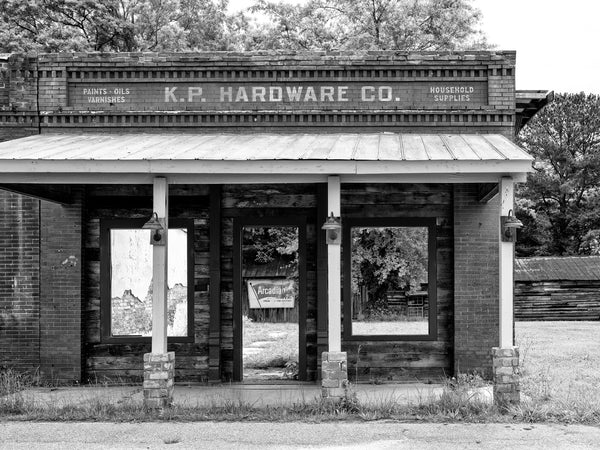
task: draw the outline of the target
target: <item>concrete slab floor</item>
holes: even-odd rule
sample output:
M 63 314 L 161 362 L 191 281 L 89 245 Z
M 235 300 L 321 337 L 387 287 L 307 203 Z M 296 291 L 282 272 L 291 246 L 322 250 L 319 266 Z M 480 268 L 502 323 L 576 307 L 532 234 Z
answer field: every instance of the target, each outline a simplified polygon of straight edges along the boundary
M 176 384 L 174 393 L 174 403 L 181 406 L 196 407 L 220 406 L 231 402 L 248 404 L 256 407 L 275 406 L 290 406 L 294 404 L 310 403 L 320 398 L 320 385 L 311 383 L 301 384 L 241 384 L 199 385 Z M 141 386 L 90 386 L 47 388 L 33 388 L 25 390 L 21 394 L 26 401 L 30 401 L 41 407 L 48 406 L 58 407 L 68 405 L 74 406 L 88 404 L 92 401 L 99 401 L 117 404 L 128 402 L 141 403 L 143 396 Z M 362 404 L 370 405 L 403 404 L 416 404 L 439 397 L 444 389 L 440 384 L 388 384 L 376 385 L 358 384 L 350 387 Z M 491 401 L 491 387 L 478 390 L 473 394 L 483 401 Z

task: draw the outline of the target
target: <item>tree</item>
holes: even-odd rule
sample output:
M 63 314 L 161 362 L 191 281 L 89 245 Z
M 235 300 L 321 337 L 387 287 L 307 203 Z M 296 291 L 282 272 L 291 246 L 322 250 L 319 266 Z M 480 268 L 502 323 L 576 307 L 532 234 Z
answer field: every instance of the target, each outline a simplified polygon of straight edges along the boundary
M 242 50 L 246 49 L 245 42 L 247 38 L 247 30 L 249 26 L 249 18 L 242 12 L 233 15 L 227 13 L 228 0 L 181 0 L 181 18 L 179 22 L 187 34 L 187 45 L 189 49 L 211 51 Z
M 534 172 L 528 175 L 527 183 L 517 190 L 516 214 L 526 224 L 517 246 L 518 255 L 542 255 L 598 254 L 600 250 L 599 240 L 600 236 L 600 96 L 581 94 L 560 94 L 527 124 L 518 137 L 519 143 L 535 157 Z
M 358 50 L 381 49 L 416 50 L 447 50 L 486 47 L 485 38 L 477 28 L 480 20 L 480 12 L 470 5 L 470 0 L 310 0 L 305 4 L 296 5 L 265 0 L 257 0 L 251 11 L 259 17 L 242 12 L 231 14 L 227 12 L 228 0 L 0 0 L 0 52 L 37 51 L 47 52 L 66 51 L 127 51 L 262 50 L 266 49 L 301 50 L 326 50 L 337 49 Z
M 352 229 L 352 254 L 351 258 L 352 262 L 351 270 L 352 274 L 352 292 L 358 292 L 361 284 L 367 288 L 370 306 L 380 304 L 385 298 L 388 290 L 416 291 L 420 290 L 420 284 L 428 282 L 428 233 L 426 227 L 362 227 Z
M 293 261 L 297 263 L 298 253 L 298 229 L 292 226 L 278 227 L 244 227 L 243 239 L 244 259 L 250 263 L 264 264 L 269 263 L 275 260 L 280 260 L 288 262 Z
M 0 0 L 0 52 L 116 51 L 181 51 L 204 50 L 243 50 L 247 37 L 248 22 L 243 14 L 231 15 L 227 13 L 228 0 Z
M 263 26 L 256 34 L 254 44 L 258 49 L 325 50 L 340 49 L 369 50 L 373 49 L 426 51 L 453 50 L 488 47 L 485 37 L 478 28 L 482 13 L 470 4 L 470 0 L 310 0 L 304 5 L 283 4 L 266 0 L 258 0 L 252 10 L 263 14 L 271 19 L 271 24 Z
M 88 51 L 111 50 L 131 50 L 134 44 L 133 37 L 134 30 L 133 23 L 127 18 L 127 1 L 109 0 L 0 0 L 0 21 L 3 25 L 0 34 L 0 51 L 10 52 L 23 51 Z
M 136 23 L 136 35 L 137 47 L 143 51 L 181 51 L 186 49 L 186 33 L 178 20 L 181 13 L 179 9 L 179 1 L 175 0 L 148 0 L 139 3 L 135 9 Z

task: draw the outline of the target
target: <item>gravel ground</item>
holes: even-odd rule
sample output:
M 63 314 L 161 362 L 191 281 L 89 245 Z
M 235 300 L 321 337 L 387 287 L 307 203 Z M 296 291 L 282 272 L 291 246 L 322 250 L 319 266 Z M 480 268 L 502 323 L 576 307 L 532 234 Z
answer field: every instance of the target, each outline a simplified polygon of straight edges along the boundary
M 600 441 L 600 428 L 591 426 L 546 424 L 424 424 L 381 422 L 341 423 L 253 423 L 249 422 L 153 423 L 63 423 L 1 422 L 0 427 L 0 445 L 1 449 L 126 448 L 142 448 L 149 449 L 167 447 L 172 449 L 193 448 L 217 450 L 224 449 L 298 449 L 303 448 L 340 449 L 433 449 L 437 450 L 502 448 L 507 449 L 588 449 L 597 448 Z

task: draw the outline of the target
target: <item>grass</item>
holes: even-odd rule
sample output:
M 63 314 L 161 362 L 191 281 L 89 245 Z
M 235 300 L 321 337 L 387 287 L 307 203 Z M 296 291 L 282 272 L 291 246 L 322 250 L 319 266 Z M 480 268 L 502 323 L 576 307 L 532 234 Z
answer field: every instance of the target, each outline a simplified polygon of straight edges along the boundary
M 469 403 L 467 395 L 452 389 L 443 399 L 427 401 L 423 399 L 420 403 L 410 405 L 398 404 L 392 399 L 381 399 L 375 404 L 361 404 L 351 392 L 339 404 L 324 400 L 302 401 L 290 406 L 270 406 L 258 407 L 247 402 L 230 400 L 216 401 L 211 405 L 200 407 L 177 405 L 161 410 L 151 410 L 144 408 L 140 402 L 127 401 L 119 404 L 110 403 L 99 397 L 82 404 L 62 405 L 49 404 L 42 408 L 27 402 L 21 403 L 17 409 L 5 410 L 0 401 L 0 420 L 43 421 L 100 421 L 123 422 L 164 421 L 190 422 L 195 421 L 219 421 L 320 422 L 346 420 L 365 421 L 381 420 L 385 419 L 407 421 L 421 420 L 438 421 L 453 421 L 470 420 L 471 416 L 485 408 L 495 414 L 492 407 L 488 405 Z
M 354 335 L 398 335 L 396 334 L 410 335 L 415 334 L 420 335 L 428 334 L 429 326 L 427 319 L 423 319 L 418 321 L 400 321 L 396 322 L 371 320 L 365 321 L 352 321 L 352 331 Z
M 516 327 L 516 341 L 521 353 L 521 384 L 524 400 L 514 413 L 526 420 L 536 421 L 543 420 L 554 420 L 562 422 L 600 422 L 600 345 L 600 322 L 571 322 L 517 322 Z
M 277 378 L 285 378 L 285 364 L 298 363 L 298 323 L 282 323 L 254 322 L 245 318 L 243 322 L 243 359 L 245 378 L 262 377 L 268 377 L 268 373 L 281 374 L 271 376 Z
M 176 405 L 159 411 L 146 410 L 141 403 L 130 398 L 116 403 L 106 400 L 106 396 L 101 393 L 87 401 L 64 405 L 50 404 L 41 407 L 22 395 L 20 391 L 34 385 L 34 378 L 6 369 L 0 371 L 0 420 L 93 421 L 200 421 L 207 420 L 230 421 L 294 421 L 313 422 L 339 420 L 352 420 L 365 421 L 387 419 L 402 421 L 459 422 L 550 422 L 600 424 L 600 347 L 600 322 L 520 322 L 516 324 L 517 342 L 521 347 L 523 400 L 520 406 L 501 413 L 474 389 L 486 383 L 476 375 L 463 375 L 447 380 L 441 396 L 420 398 L 410 404 L 398 404 L 393 398 L 361 403 L 351 389 L 341 403 L 336 404 L 326 401 L 301 401 L 291 406 L 275 406 L 261 407 L 241 401 L 223 400 L 201 407 Z

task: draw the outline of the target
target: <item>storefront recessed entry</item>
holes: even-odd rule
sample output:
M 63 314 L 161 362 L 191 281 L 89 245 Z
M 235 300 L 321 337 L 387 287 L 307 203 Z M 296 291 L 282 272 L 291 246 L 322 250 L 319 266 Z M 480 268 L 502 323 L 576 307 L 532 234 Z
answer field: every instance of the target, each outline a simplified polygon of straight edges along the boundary
M 239 245 L 237 245 L 239 277 L 235 294 L 239 307 L 235 313 L 239 327 L 234 333 L 234 340 L 241 340 L 240 357 L 236 361 L 238 367 L 234 367 L 234 375 L 239 374 L 238 381 L 255 382 L 293 381 L 305 378 L 306 364 L 305 324 L 306 320 L 305 268 L 304 256 L 305 237 L 301 227 L 294 223 L 288 224 L 278 221 L 271 223 L 265 219 L 258 223 L 238 224 Z
M 244 227 L 242 233 L 242 275 L 243 279 L 242 300 L 243 354 L 243 380 L 293 380 L 298 378 L 298 363 L 299 347 L 298 343 L 299 325 L 298 256 L 298 227 L 274 227 L 267 225 Z

